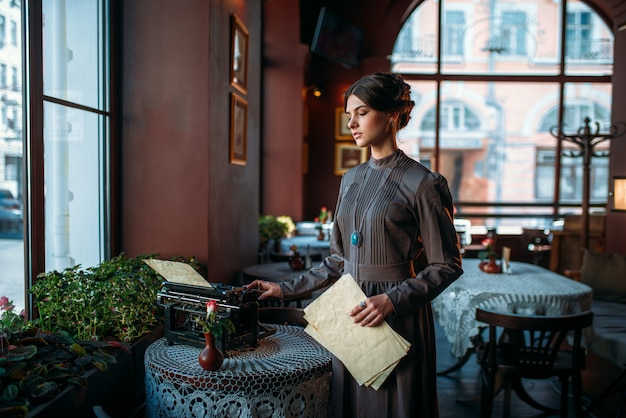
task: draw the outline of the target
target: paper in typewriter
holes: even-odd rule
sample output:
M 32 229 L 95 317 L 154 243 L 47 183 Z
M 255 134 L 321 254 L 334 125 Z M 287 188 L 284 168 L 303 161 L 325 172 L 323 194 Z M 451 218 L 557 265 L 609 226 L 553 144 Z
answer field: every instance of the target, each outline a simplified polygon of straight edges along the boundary
M 354 323 L 349 314 L 350 310 L 366 297 L 351 275 L 347 274 L 343 276 L 334 284 L 304 309 L 305 313 L 304 317 L 309 322 L 305 331 L 332 353 L 342 362 L 359 384 L 369 386 L 377 390 L 398 363 L 407 353 L 411 344 L 394 331 L 386 322 L 376 327 L 365 327 Z
M 144 259 L 143 261 L 169 282 L 172 282 L 187 285 L 198 286 L 208 288 L 212 287 L 210 283 L 191 266 L 187 263 L 163 260 L 155 259 Z

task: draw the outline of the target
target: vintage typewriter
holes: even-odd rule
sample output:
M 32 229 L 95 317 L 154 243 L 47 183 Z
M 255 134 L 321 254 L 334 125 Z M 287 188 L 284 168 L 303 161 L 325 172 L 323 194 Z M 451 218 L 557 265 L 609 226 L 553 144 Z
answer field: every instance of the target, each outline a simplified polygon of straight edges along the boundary
M 161 291 L 157 293 L 157 303 L 165 309 L 165 334 L 168 344 L 180 343 L 204 348 L 204 341 L 203 330 L 196 320 L 205 318 L 206 312 L 206 305 L 209 300 L 215 300 L 218 305 L 218 316 L 227 317 L 233 322 L 236 332 L 228 332 L 226 329 L 217 342 L 223 352 L 227 355 L 228 350 L 257 347 L 258 340 L 274 333 L 274 329 L 258 322 L 258 311 L 257 292 L 240 287 L 217 283 L 211 283 L 207 281 L 187 264 L 183 263 L 151 259 L 144 261 L 165 278 Z

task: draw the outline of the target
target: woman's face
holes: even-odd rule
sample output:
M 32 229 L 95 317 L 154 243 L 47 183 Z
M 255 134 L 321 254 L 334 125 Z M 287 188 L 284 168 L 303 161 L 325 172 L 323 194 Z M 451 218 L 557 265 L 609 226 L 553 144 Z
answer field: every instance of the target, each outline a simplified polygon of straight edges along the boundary
M 388 113 L 377 111 L 369 107 L 356 96 L 352 95 L 347 98 L 346 111 L 349 117 L 348 126 L 351 130 L 354 140 L 359 147 L 381 147 L 388 141 L 393 141 L 392 131 L 390 128 L 390 124 L 393 119 Z

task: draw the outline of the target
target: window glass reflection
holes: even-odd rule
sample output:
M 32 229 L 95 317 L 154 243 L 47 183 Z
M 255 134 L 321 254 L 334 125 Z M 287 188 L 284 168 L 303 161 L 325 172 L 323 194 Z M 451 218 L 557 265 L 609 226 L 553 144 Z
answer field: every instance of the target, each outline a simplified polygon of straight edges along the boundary
M 102 14 L 104 9 L 102 0 L 43 0 L 43 22 L 44 72 L 44 94 L 52 97 L 69 101 L 96 109 L 106 110 L 106 98 L 102 89 L 106 72 L 106 62 L 102 57 L 106 46 L 103 42 Z
M 46 249 L 46 270 L 61 269 L 78 264 L 85 266 L 93 266 L 100 262 L 103 250 L 103 221 L 101 216 L 103 200 L 101 196 L 103 174 L 102 169 L 102 118 L 95 114 L 50 103 L 44 103 L 44 163 L 45 185 Z
M 22 70 L 21 7 L 20 2 L 8 1 L 0 1 L 0 297 L 5 296 L 14 303 L 16 312 L 20 312 L 25 306 L 24 241 L 23 231 L 24 217 L 24 180 L 22 175 L 24 161 L 23 157 L 24 137 L 23 127 Z

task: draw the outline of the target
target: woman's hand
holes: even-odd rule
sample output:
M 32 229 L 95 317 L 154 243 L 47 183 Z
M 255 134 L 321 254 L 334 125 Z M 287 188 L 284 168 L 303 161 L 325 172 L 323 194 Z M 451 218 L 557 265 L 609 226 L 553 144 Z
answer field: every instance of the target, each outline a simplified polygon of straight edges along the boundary
M 359 304 L 350 311 L 350 316 L 353 317 L 355 323 L 359 323 L 362 326 L 375 327 L 381 324 L 387 316 L 394 312 L 393 305 L 387 295 L 384 293 L 366 299 Z
M 278 283 L 266 281 L 256 280 L 246 286 L 249 291 L 256 291 L 260 293 L 258 299 L 263 300 L 269 297 L 274 297 L 280 299 L 283 297 L 282 291 Z

